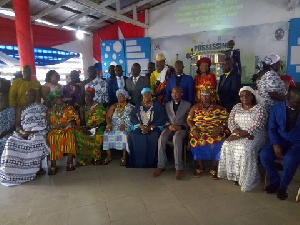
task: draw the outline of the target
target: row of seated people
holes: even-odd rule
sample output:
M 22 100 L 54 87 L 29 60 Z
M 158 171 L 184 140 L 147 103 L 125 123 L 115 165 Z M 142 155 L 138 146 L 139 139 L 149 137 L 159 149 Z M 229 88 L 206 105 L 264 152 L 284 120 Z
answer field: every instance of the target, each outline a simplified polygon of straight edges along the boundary
M 265 190 L 269 193 L 275 192 L 279 187 L 278 198 L 283 199 L 287 198 L 286 190 L 295 173 L 299 160 L 299 155 L 296 150 L 299 144 L 299 110 L 300 92 L 299 88 L 292 88 L 288 93 L 286 102 L 278 103 L 272 107 L 269 120 L 269 140 L 267 144 L 266 126 L 268 114 L 265 108 L 256 102 L 256 92 L 248 85 L 239 90 L 240 101 L 229 114 L 225 108 L 215 103 L 216 91 L 208 86 L 201 90 L 200 102 L 195 104 L 192 108 L 190 103 L 181 99 L 183 94 L 180 86 L 172 89 L 172 100 L 163 107 L 158 101 L 153 101 L 150 88 L 144 88 L 141 93 L 143 97 L 142 102 L 135 107 L 126 101 L 130 97 L 125 89 L 119 89 L 116 94 L 118 102 L 109 108 L 107 113 L 102 105 L 93 101 L 95 90 L 89 87 L 86 90 L 86 105 L 80 108 L 81 120 L 85 120 L 85 126 L 81 127 L 78 116 L 73 107 L 64 104 L 61 90 L 50 93 L 49 101 L 54 103 L 53 107 L 47 111 L 45 106 L 36 102 L 36 91 L 32 89 L 26 91 L 27 105 L 18 109 L 15 117 L 13 108 L 7 106 L 7 94 L 0 94 L 1 112 L 1 122 L 3 129 L 1 133 L 1 143 L 4 150 L 1 158 L 0 179 L 3 185 L 16 185 L 33 179 L 40 171 L 42 159 L 50 152 L 51 166 L 49 170 L 49 175 L 55 175 L 57 171 L 56 160 L 61 159 L 64 154 L 68 154 L 67 171 L 74 171 L 73 158 L 76 154 L 78 165 L 86 165 L 92 162 L 96 164 L 100 164 L 102 143 L 107 156 L 103 164 L 107 164 L 112 160 L 110 149 L 124 150 L 120 165 L 126 165 L 126 150 L 129 154 L 128 167 L 157 167 L 152 176 L 160 176 L 165 169 L 165 154 L 166 142 L 173 136 L 176 179 L 181 179 L 183 175 L 182 148 L 184 139 L 190 129 L 189 140 L 194 160 L 198 161 L 198 168 L 193 172 L 193 177 L 200 177 L 204 171 L 202 160 L 214 160 L 210 172 L 212 179 L 225 178 L 241 185 L 241 191 L 249 191 L 260 182 L 257 166 L 257 156 L 259 149 L 264 147 L 260 154 L 262 163 L 270 175 L 271 183 Z M 281 180 L 272 163 L 276 157 L 284 160 L 285 169 Z M 12 136 L 8 135 L 13 129 L 15 123 L 16 129 Z M 46 138 L 46 129 L 48 133 Z
M 275 74 L 279 74 L 276 71 L 277 66 L 279 62 L 279 59 L 277 55 L 270 55 L 269 57 L 268 55 L 264 61 L 265 66 L 266 65 L 270 67 L 264 67 L 265 73 L 264 75 L 263 73 L 257 83 L 262 85 L 264 82 L 263 83 L 264 78 L 266 78 L 265 80 L 271 79 L 270 85 L 266 86 L 265 89 L 268 90 L 268 89 L 272 91 L 267 92 L 265 93 L 269 93 L 270 97 L 269 95 L 268 98 L 264 101 L 270 105 L 268 99 L 275 101 L 273 100 L 274 97 L 276 101 L 276 95 L 273 94 L 276 93 L 274 85 L 275 86 L 279 86 L 279 90 L 283 89 L 282 87 L 286 88 L 283 82 L 280 83 L 280 78 Z M 221 77 L 220 83 L 224 84 L 220 84 L 219 87 L 219 94 L 221 93 L 220 90 L 221 90 L 220 86 L 224 87 L 232 85 L 232 81 L 236 84 L 240 82 L 235 82 L 237 78 L 233 75 L 229 73 L 233 72 L 230 69 L 232 65 L 230 59 L 226 60 L 223 65 L 223 69 L 225 73 Z M 172 81 L 173 85 L 178 85 L 178 77 L 181 78 L 179 81 L 180 86 L 182 86 L 180 82 L 182 81 L 182 78 L 183 64 L 180 60 L 175 63 L 175 69 L 177 76 L 174 76 L 169 79 Z M 233 102 L 236 102 L 237 98 L 233 93 L 235 93 L 235 91 L 231 90 L 230 89 L 228 93 L 232 94 L 235 97 L 231 98 L 230 104 L 229 101 L 225 101 L 225 102 L 229 103 L 227 105 L 221 100 L 221 104 L 226 107 L 228 111 L 233 107 Z M 156 133 L 151 130 L 152 129 L 155 131 L 160 129 L 154 129 L 160 126 L 154 127 L 156 126 L 146 126 L 142 127 L 140 126 L 136 129 L 139 129 L 143 131 L 141 132 L 147 134 L 152 133 Z M 132 68 L 132 75 L 133 73 L 132 82 L 134 79 L 134 77 L 139 77 L 140 69 L 139 65 L 135 64 Z M 27 81 L 29 77 L 29 81 L 30 79 L 30 68 L 24 68 L 23 72 L 24 76 L 23 81 Z M 200 60 L 199 70 L 204 65 L 206 66 L 204 67 L 209 67 L 209 63 L 208 59 L 202 59 L 202 61 Z M 52 165 L 54 166 L 51 166 L 53 173 L 56 173 L 55 157 L 50 159 L 52 159 Z M 200 176 L 196 174 L 201 174 L 202 167 L 200 162 L 198 171 L 195 171 L 195 176 Z M 169 93 L 168 88 L 169 90 L 172 85 L 168 85 L 168 81 L 167 84 L 165 79 L 164 83 L 165 83 L 167 87 L 167 92 L 166 96 L 173 95 L 171 94 L 167 94 Z M 200 92 L 200 99 L 201 97 L 201 88 L 200 90 L 201 86 L 202 88 L 208 84 L 206 82 L 205 85 L 200 85 L 198 93 L 196 90 L 196 92 L 198 96 Z M 188 96 L 186 89 L 184 89 L 181 97 L 183 100 L 185 96 Z M 176 177 L 180 177 L 182 176 L 180 171 L 182 170 L 178 166 L 177 173 L 180 174 Z M 74 93 L 78 93 L 78 90 L 74 89 L 71 85 L 70 90 Z M 10 94 L 10 100 L 13 99 L 14 102 L 20 98 L 11 98 L 15 96 L 11 94 Z M 69 163 L 69 170 L 73 170 L 73 166 L 72 163 Z M 226 92 L 221 92 L 224 94 L 219 96 L 222 100 L 221 96 L 223 96 L 223 100 L 225 95 L 227 97 L 229 96 L 224 93 Z M 216 166 L 214 166 L 212 174 L 217 174 L 216 173 Z M 105 161 L 105 163 L 109 162 L 111 157 L 107 157 Z M 190 140 L 191 146 L 193 146 L 194 139 L 192 138 Z M 88 129 L 84 128 L 81 133 L 87 133 L 86 130 Z M 212 138 L 208 138 L 208 143 L 213 141 L 213 139 Z M 160 56 L 159 55 L 156 57 L 161 57 L 161 58 L 165 59 L 163 55 L 161 53 Z M 175 128 L 171 126 L 170 125 L 170 129 L 174 132 Z M 239 85 L 234 85 L 234 89 L 239 88 Z M 214 102 L 216 98 L 216 94 L 212 97 Z M 11 92 L 15 92 L 16 88 L 12 88 Z M 165 60 L 160 60 L 157 58 L 157 63 Z M 76 135 L 76 136 L 78 140 L 80 139 L 80 135 Z M 71 162 L 71 158 L 72 156 L 70 154 L 69 158 L 69 162 Z M 137 96 L 137 94 L 136 96 L 137 90 L 134 95 L 131 95 L 131 97 Z M 137 87 L 137 83 L 132 85 L 133 87 Z M 84 143 L 82 148 L 85 148 L 86 144 L 87 143 Z M 268 107 L 266 107 L 266 110 L 268 111 L 271 109 Z M 142 113 L 140 114 L 145 116 L 149 115 Z M 278 181 L 276 184 L 276 181 L 274 186 L 278 186 Z M 97 157 L 93 160 L 97 162 Z M 14 83 L 13 82 L 13 87 L 15 86 L 16 87 L 18 85 L 14 85 Z M 141 116 L 137 119 L 142 119 L 142 116 Z M 193 88 L 189 88 L 189 90 L 193 90 Z M 21 84 L 21 81 L 16 82 Z M 151 80 L 152 75 L 151 73 L 150 80 Z M 95 95 L 97 94 L 97 91 L 95 91 Z M 134 157 L 133 156 L 132 161 L 134 161 Z M 141 93 L 140 96 L 144 97 Z M 151 90 L 151 91 L 153 95 L 153 90 Z M 159 97 L 155 99 L 159 100 Z M 158 105 L 156 103 L 152 105 Z M 269 106 L 266 103 L 265 106 Z M 150 128 L 151 132 L 148 132 Z M 81 163 L 85 165 L 85 162 Z M 214 178 L 218 176 L 214 175 Z M 205 69 L 207 75 L 207 68 L 206 70 Z M 102 85 L 98 85 L 98 87 L 101 86 Z M 142 105 L 143 103 L 145 101 L 142 101 Z M 81 109 L 85 107 L 84 105 Z M 56 114 L 62 114 L 60 113 L 56 112 L 58 113 Z M 56 77 L 58 76 L 54 76 L 54 78 Z M 258 87 L 258 91 L 259 93 L 259 89 Z M 264 97 L 263 95 L 260 96 Z M 51 108 L 54 109 L 55 107 Z M 212 88 L 215 89 L 215 87 Z M 65 97 L 65 95 L 62 96 Z M 80 144 L 77 145 L 80 146 Z M 124 161 L 123 164 L 125 164 Z M 225 72 L 228 71 L 230 72 Z M 95 101 L 95 96 L 94 98 Z M 152 102 L 152 97 L 151 100 Z M 109 150 L 108 153 L 109 155 Z M 59 156 L 59 151 L 58 154 Z

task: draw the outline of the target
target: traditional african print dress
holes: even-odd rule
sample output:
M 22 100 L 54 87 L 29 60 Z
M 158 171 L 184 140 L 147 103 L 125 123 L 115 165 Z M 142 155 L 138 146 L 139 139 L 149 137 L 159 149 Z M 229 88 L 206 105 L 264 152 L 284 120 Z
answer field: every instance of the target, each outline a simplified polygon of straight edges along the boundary
M 266 140 L 266 129 L 265 129 L 268 116 L 264 107 L 258 104 L 249 110 L 243 110 L 241 102 L 233 107 L 229 117 L 228 124 L 230 131 L 233 132 L 237 128 L 248 131 L 254 137 L 253 141 L 246 138 L 241 138 L 230 142 L 226 141 L 224 143 L 221 150 L 221 158 L 219 163 L 218 176 L 229 180 L 238 181 L 241 186 L 241 190 L 245 192 L 250 190 L 260 183 L 260 178 L 257 166 L 258 152 L 264 144 Z
M 90 109 L 85 109 L 85 119 L 87 127 L 97 127 L 94 134 L 86 135 L 81 127 L 77 127 L 75 131 L 76 141 L 77 146 L 76 155 L 77 162 L 81 165 L 86 165 L 90 164 L 94 160 L 99 160 L 101 157 L 101 148 L 103 141 L 103 134 L 105 129 L 106 113 L 105 109 L 102 104 L 94 102 Z
M 64 153 L 70 153 L 76 156 L 75 137 L 74 127 L 69 127 L 61 129 L 51 129 L 48 133 L 48 140 L 51 152 L 50 155 L 50 160 L 57 160 L 62 158 Z M 73 121 L 75 121 L 78 126 L 80 122 L 77 114 L 72 106 L 65 106 L 61 109 L 57 108 L 55 104 L 50 112 L 50 121 L 51 125 L 56 125 Z
M 8 139 L 3 152 L 1 159 L 0 176 L 0 180 L 3 185 L 8 186 L 18 185 L 25 182 L 35 179 L 37 173 L 40 169 L 42 160 L 48 155 L 50 151 L 46 143 L 45 137 L 47 125 L 47 121 L 46 117 L 47 109 L 44 105 L 37 103 L 33 103 L 24 109 L 21 113 L 21 124 L 22 130 L 27 131 L 37 131 L 29 135 L 27 139 L 24 139 L 20 134 L 16 132 L 11 136 Z
M 210 73 L 203 77 L 200 75 L 196 75 L 194 79 L 195 97 L 195 102 L 200 102 L 201 90 L 206 87 L 207 88 L 212 88 L 215 90 L 216 90 L 217 84 L 216 76 L 214 74 Z M 217 101 L 217 96 L 213 96 L 215 97 L 211 100 L 215 102 Z
M 194 160 L 200 159 L 205 160 L 210 160 L 219 161 L 220 157 L 220 153 L 222 145 L 228 133 L 227 129 L 216 137 L 214 137 L 210 134 L 219 126 L 222 125 L 226 127 L 227 123 L 228 113 L 224 107 L 215 104 L 211 104 L 207 109 L 202 106 L 202 104 L 198 104 L 198 107 L 195 109 L 193 121 L 195 122 L 196 129 L 200 135 L 200 138 L 198 139 L 195 138 L 191 132 L 190 135 L 190 141 L 191 149 L 193 156 Z
M 8 107 L 0 112 L 0 134 L 3 132 L 11 130 L 15 125 L 15 112 L 14 108 L 10 107 Z M 12 133 L 6 135 L 0 139 L 0 157 L 1 157 L 5 144 L 7 140 L 12 134 Z
M 258 103 L 262 104 L 266 109 L 268 113 L 270 111 L 270 107 L 278 102 L 278 101 L 272 99 L 269 93 L 270 92 L 278 92 L 280 95 L 285 96 L 287 92 L 286 86 L 284 82 L 277 73 L 271 70 L 271 71 L 266 72 L 257 83 L 258 93 L 261 98 L 259 98 L 263 101 Z
M 108 86 L 107 82 L 99 77 L 96 78 L 87 84 L 85 85 L 85 89 L 88 87 L 94 88 L 95 90 L 95 96 L 93 100 L 96 102 L 101 103 L 99 104 L 108 103 L 109 101 L 108 90 Z
M 104 133 L 103 148 L 103 150 L 114 149 L 119 150 L 123 150 L 123 149 L 129 152 L 128 143 L 127 137 L 132 125 L 130 119 L 130 114 L 134 107 L 132 104 L 128 103 L 127 104 L 124 109 L 120 109 L 116 108 L 113 114 L 112 119 L 112 131 Z M 125 123 L 125 129 L 124 131 L 120 131 L 120 126 Z

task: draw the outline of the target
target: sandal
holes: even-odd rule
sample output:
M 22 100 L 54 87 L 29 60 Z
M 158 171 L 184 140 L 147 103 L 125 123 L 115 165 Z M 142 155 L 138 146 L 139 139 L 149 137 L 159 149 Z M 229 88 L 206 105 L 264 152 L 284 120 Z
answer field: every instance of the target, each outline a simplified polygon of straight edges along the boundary
M 74 171 L 75 169 L 75 165 L 74 167 L 73 163 L 68 163 L 66 167 L 66 170 L 69 171 Z
M 38 176 L 46 174 L 46 172 L 43 168 L 39 168 L 41 169 L 35 174 Z
M 218 177 L 218 176 L 217 172 L 214 170 L 210 170 L 211 179 L 216 180 L 220 179 Z
M 55 166 L 56 167 L 50 167 L 50 170 L 48 171 L 48 175 L 56 175 L 56 174 L 58 170 L 59 169 Z
M 106 158 L 104 161 L 104 165 L 108 165 L 112 160 L 112 158 Z
M 121 158 L 120 166 L 126 166 L 127 162 L 126 157 L 122 157 L 124 158 Z
M 203 169 L 196 169 L 193 173 L 193 177 L 195 178 L 199 178 L 202 174 L 204 171 Z
M 93 160 L 92 164 L 95 165 L 101 165 L 102 164 L 102 160 L 100 159 L 95 160 L 97 159 Z

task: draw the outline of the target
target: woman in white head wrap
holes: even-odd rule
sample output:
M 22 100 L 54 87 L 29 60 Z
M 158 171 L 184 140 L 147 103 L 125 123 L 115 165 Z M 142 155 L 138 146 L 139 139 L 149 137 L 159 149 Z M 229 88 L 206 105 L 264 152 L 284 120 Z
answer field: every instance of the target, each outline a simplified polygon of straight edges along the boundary
M 266 108 L 268 112 L 269 111 L 271 106 L 280 101 L 284 101 L 287 91 L 285 83 L 282 81 L 279 74 L 281 65 L 279 56 L 275 54 L 269 54 L 263 59 L 262 64 L 262 69 L 266 72 L 260 76 L 256 82 L 257 82 L 257 87 L 258 93 L 262 99 L 262 102 L 259 103 L 263 104 Z
M 256 93 L 250 86 L 246 86 L 241 88 L 239 94 L 241 103 L 235 105 L 230 113 L 228 121 L 228 126 L 231 132 L 231 134 L 225 141 L 222 147 L 218 171 L 219 177 L 234 181 L 236 185 L 240 185 L 243 192 L 250 190 L 260 183 L 260 178 L 257 167 L 258 151 L 262 147 L 266 140 L 266 130 L 265 128 L 268 116 L 265 108 L 256 102 Z
M 128 147 L 127 136 L 131 128 L 130 115 L 131 111 L 133 110 L 134 106 L 127 102 L 130 97 L 127 91 L 123 89 L 118 89 L 116 92 L 116 97 L 117 95 L 118 102 L 114 104 L 108 109 L 106 117 L 106 130 L 104 134 L 103 141 L 103 150 L 107 152 L 107 156 L 104 162 L 105 165 L 109 164 L 112 159 L 111 153 L 110 149 L 123 150 L 123 155 L 121 159 L 120 166 L 126 166 L 126 151 L 129 151 Z

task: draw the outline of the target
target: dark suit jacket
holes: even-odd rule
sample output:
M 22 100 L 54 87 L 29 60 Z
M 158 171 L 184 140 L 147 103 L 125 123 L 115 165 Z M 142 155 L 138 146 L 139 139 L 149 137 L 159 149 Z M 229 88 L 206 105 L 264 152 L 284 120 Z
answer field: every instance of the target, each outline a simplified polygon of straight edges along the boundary
M 183 100 L 181 100 L 180 104 L 177 110 L 176 115 L 173 109 L 173 101 L 170 101 L 166 103 L 165 107 L 167 115 L 167 120 L 166 124 L 167 126 L 171 124 L 178 125 L 186 126 L 186 123 L 187 117 L 191 107 L 191 103 L 187 101 Z
M 141 90 L 145 87 L 149 87 L 150 89 L 150 83 L 149 79 L 143 76 L 140 76 L 136 84 L 133 83 L 133 77 L 126 79 L 125 85 L 126 89 L 128 92 L 131 98 L 129 101 L 131 104 L 136 105 L 136 104 L 141 102 L 142 100 Z
M 287 117 L 286 102 L 281 102 L 272 106 L 270 111 L 268 127 L 268 131 L 270 142 L 271 145 L 278 144 L 284 146 L 295 145 L 300 146 L 300 116 L 299 114 L 298 119 L 295 128 L 289 132 L 284 131 L 286 127 Z
M 116 94 L 116 92 L 119 88 L 118 86 L 117 79 L 115 76 L 114 78 L 110 78 L 106 79 L 106 80 L 108 87 L 108 94 L 109 102 L 109 106 L 113 105 L 113 104 L 118 102 Z M 124 87 L 126 90 L 126 79 L 128 78 L 123 76 L 125 84 L 125 87 Z
M 234 105 L 238 103 L 239 99 L 239 91 L 241 87 L 241 76 L 235 71 L 233 69 L 226 79 L 224 74 L 220 76 L 220 80 L 218 88 L 218 93 L 220 100 L 221 105 L 225 107 L 230 112 Z
M 194 99 L 194 84 L 192 76 L 187 75 L 183 74 L 181 79 L 180 82 L 180 87 L 182 88 L 183 92 L 182 99 L 191 103 L 193 103 Z M 176 75 L 172 75 L 167 81 L 166 90 L 166 98 L 167 102 L 172 100 L 171 94 L 172 90 L 176 85 Z

